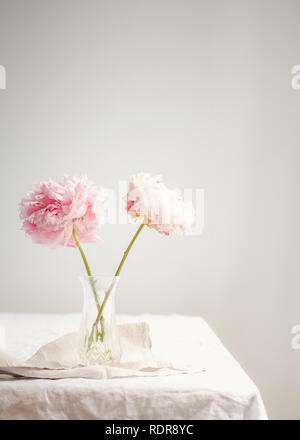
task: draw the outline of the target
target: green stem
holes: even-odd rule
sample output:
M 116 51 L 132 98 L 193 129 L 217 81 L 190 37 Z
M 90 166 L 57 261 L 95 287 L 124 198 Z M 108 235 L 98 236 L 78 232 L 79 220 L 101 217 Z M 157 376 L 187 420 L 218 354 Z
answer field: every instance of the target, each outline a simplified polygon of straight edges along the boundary
M 96 288 L 95 283 L 95 281 L 92 275 L 91 270 L 84 252 L 79 240 L 74 226 L 73 227 L 73 231 L 72 231 L 74 239 L 82 257 L 87 273 L 90 278 L 89 279 L 93 292 L 98 312 L 99 312 L 100 308 L 99 295 Z M 89 347 L 90 347 L 92 340 L 94 332 L 94 326 L 91 333 L 91 334 L 89 338 Z M 102 321 L 101 323 L 101 328 L 102 326 Z
M 125 251 L 121 261 L 115 274 L 113 281 L 105 295 L 105 297 L 100 308 L 98 312 L 98 315 L 94 324 L 95 327 L 101 319 L 102 317 L 103 310 L 110 295 L 115 283 L 115 277 L 118 277 L 120 273 L 124 263 L 134 243 L 144 226 L 143 222 L 139 227 L 137 231 L 132 239 L 129 244 L 126 250 Z
M 128 255 L 130 250 L 139 234 L 144 226 L 144 223 L 142 223 L 139 227 L 137 231 L 131 241 L 129 245 L 124 253 L 123 257 L 121 261 L 115 274 L 115 277 L 119 276 L 120 273 L 124 263 Z
M 75 228 L 73 225 L 73 231 L 72 231 L 74 239 L 82 257 L 84 263 L 88 276 L 92 276 L 91 270 L 86 258 L 86 257 L 83 250 L 78 238 L 77 234 L 75 230 Z
M 90 280 L 90 281 L 93 291 L 98 310 L 100 309 L 99 298 L 99 296 L 95 285 L 95 281 L 93 278 L 90 267 L 88 263 L 85 255 L 75 230 L 75 228 L 73 225 L 73 231 L 72 231 L 74 239 L 82 257 L 88 276 L 91 277 Z

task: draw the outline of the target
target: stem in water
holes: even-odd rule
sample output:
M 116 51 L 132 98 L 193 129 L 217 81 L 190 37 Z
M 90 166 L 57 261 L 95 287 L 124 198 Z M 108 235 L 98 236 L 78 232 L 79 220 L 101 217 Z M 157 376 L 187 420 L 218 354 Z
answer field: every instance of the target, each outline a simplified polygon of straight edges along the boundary
M 95 285 L 95 280 L 92 275 L 91 270 L 84 252 L 75 230 L 75 226 L 73 224 L 73 229 L 72 233 L 77 246 L 79 250 L 85 266 L 87 273 L 90 278 L 89 279 L 93 292 L 98 312 L 98 314 L 101 307 L 99 296 L 97 289 Z M 90 348 L 93 338 L 95 329 L 96 331 L 96 337 L 100 336 L 99 337 L 103 340 L 104 332 L 104 323 L 102 319 L 101 323 L 101 327 L 102 331 L 100 332 L 93 326 L 91 334 L 88 341 L 88 348 Z

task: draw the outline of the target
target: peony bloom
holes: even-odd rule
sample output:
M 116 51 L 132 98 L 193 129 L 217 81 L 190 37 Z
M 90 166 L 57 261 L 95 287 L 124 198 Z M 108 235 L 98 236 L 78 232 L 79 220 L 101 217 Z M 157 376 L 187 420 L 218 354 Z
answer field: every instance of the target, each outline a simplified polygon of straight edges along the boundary
M 102 188 L 95 187 L 92 182 L 85 177 L 68 176 L 66 174 L 58 183 L 51 180 L 36 183 L 32 191 L 23 198 L 20 203 L 20 218 L 23 222 L 22 229 L 37 243 L 46 245 L 51 248 L 55 248 L 58 246 L 64 246 L 77 247 L 72 233 L 74 225 L 79 240 L 85 243 L 94 243 L 102 240 L 96 235 L 96 229 L 102 217 L 102 213 L 100 207 L 105 198 L 105 194 Z
M 130 177 L 129 190 L 127 194 L 127 203 L 126 208 L 129 214 L 133 217 L 142 217 L 144 222 L 147 226 L 155 229 L 159 232 L 165 235 L 172 233 L 181 234 L 189 228 L 190 228 L 194 220 L 194 210 L 191 203 L 185 203 L 177 191 L 168 189 L 164 184 L 162 180 L 162 176 L 152 176 L 147 173 L 140 173 Z

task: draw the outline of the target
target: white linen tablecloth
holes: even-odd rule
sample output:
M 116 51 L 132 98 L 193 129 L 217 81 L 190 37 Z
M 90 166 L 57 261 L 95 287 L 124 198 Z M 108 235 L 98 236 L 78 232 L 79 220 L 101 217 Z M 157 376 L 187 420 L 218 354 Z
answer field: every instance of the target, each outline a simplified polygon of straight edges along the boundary
M 106 420 L 167 419 L 266 419 L 267 415 L 259 392 L 256 386 L 226 349 L 205 321 L 199 317 L 192 317 L 180 315 L 161 316 L 155 315 L 119 316 L 118 322 L 130 322 L 145 321 L 149 323 L 154 355 L 158 358 L 172 358 L 173 363 L 177 362 L 188 366 L 191 372 L 187 374 L 176 374 L 168 376 L 119 378 L 99 380 L 78 378 L 58 379 L 42 379 L 14 378 L 0 374 L 0 419 L 102 419 Z M 31 356 L 44 344 L 67 333 L 78 330 L 81 316 L 77 314 L 60 315 L 0 313 L 0 350 L 24 360 Z

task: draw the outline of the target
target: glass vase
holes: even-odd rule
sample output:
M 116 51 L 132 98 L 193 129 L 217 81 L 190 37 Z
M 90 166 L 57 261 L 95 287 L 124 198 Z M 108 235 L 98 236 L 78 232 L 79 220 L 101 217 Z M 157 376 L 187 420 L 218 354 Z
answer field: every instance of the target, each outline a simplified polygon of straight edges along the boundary
M 81 355 L 82 361 L 85 365 L 116 364 L 120 361 L 121 355 L 120 341 L 116 322 L 115 301 L 115 291 L 120 277 L 86 276 L 80 278 L 83 289 L 83 309 L 81 325 Z

